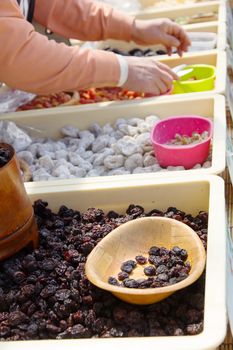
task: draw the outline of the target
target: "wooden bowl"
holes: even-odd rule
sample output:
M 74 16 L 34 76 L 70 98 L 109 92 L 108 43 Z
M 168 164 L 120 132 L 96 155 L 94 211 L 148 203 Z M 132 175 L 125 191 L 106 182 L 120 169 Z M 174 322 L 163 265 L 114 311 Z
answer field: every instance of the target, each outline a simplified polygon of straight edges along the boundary
M 0 147 L 10 150 L 11 159 L 4 166 L 0 167 L 0 196 L 1 200 L 0 211 L 0 261 L 10 257 L 21 249 L 29 244 L 35 249 L 38 245 L 38 231 L 34 215 L 32 204 L 26 192 L 20 170 L 19 163 L 14 150 L 12 146 L 4 143 L 0 143 Z
M 85 270 L 87 278 L 95 285 L 112 293 L 120 299 L 133 304 L 151 304 L 159 301 L 167 297 L 176 291 L 188 286 L 198 279 L 204 270 L 205 264 L 205 251 L 202 243 L 195 231 L 188 226 L 176 220 L 162 217 L 144 217 L 128 222 L 115 229 L 102 239 L 89 255 L 86 263 Z M 159 288 L 138 289 L 115 286 L 108 283 L 108 278 L 112 276 L 117 278 L 122 263 L 133 258 L 134 261 L 136 255 L 142 255 L 148 257 L 148 251 L 151 246 L 165 247 L 171 249 L 174 245 L 187 250 L 188 254 L 188 260 L 191 264 L 191 270 L 188 277 L 180 282 L 172 285 Z M 138 266 L 130 273 L 130 278 L 145 278 L 143 269 L 146 265 Z

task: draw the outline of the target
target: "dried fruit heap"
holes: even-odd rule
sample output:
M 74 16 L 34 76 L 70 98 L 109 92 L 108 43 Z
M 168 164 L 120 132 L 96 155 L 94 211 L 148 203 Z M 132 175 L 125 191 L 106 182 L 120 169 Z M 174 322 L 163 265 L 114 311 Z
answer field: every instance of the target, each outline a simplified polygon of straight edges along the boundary
M 147 306 L 134 306 L 118 300 L 111 294 L 97 288 L 88 281 L 84 274 L 84 267 L 87 256 L 97 243 L 111 231 L 124 222 L 144 216 L 163 216 L 180 220 L 194 229 L 200 237 L 205 247 L 207 239 L 207 228 L 208 214 L 201 211 L 195 218 L 175 208 L 169 208 L 164 212 L 154 209 L 146 214 L 141 206 L 130 205 L 125 214 L 120 215 L 111 210 L 107 215 L 100 209 L 91 208 L 82 214 L 77 211 L 62 206 L 57 215 L 52 212 L 43 201 L 37 201 L 34 206 L 40 233 L 40 245 L 38 249 L 31 253 L 25 250 L 15 256 L 0 264 L 0 340 L 11 340 L 50 339 L 104 337 L 178 335 L 197 334 L 201 332 L 203 328 L 204 298 L 204 275 L 194 284 L 159 303 Z
M 30 110 L 35 109 L 42 109 L 47 108 L 56 107 L 65 103 L 71 100 L 72 97 L 71 94 L 65 92 L 62 92 L 58 93 L 54 93 L 49 95 L 37 96 L 31 101 L 19 107 L 17 110 L 18 111 Z
M 147 93 L 143 93 L 132 91 L 126 90 L 119 87 L 108 87 L 104 88 L 92 88 L 88 90 L 83 90 L 79 91 L 80 96 L 80 100 L 79 102 L 80 104 L 84 104 L 102 102 L 108 101 L 127 100 L 137 99 L 142 98 L 151 97 L 154 95 Z
M 128 260 L 121 265 L 121 271 L 118 275 L 118 280 L 113 277 L 109 277 L 108 283 L 113 285 L 130 288 L 138 288 L 142 289 L 149 288 L 155 288 L 162 287 L 174 284 L 179 282 L 187 278 L 191 269 L 191 265 L 189 261 L 187 261 L 188 255 L 187 251 L 177 246 L 174 247 L 170 250 L 163 247 L 160 248 L 156 246 L 154 246 L 149 249 L 148 254 L 149 254 L 148 261 L 151 265 L 146 266 L 144 269 L 144 274 L 150 277 L 146 279 L 142 278 L 136 280 L 130 277 L 131 272 L 137 267 L 137 262 L 139 265 L 143 265 L 147 262 L 147 258 L 143 256 L 136 256 L 135 259 L 137 261 L 132 260 Z M 123 280 L 123 283 L 118 282 Z
M 80 96 L 80 100 L 76 100 L 75 104 L 84 104 L 102 102 L 106 101 L 123 100 L 128 100 L 142 98 L 151 97 L 154 95 L 147 93 L 141 93 L 133 91 L 124 90 L 119 87 L 108 87 L 104 88 L 91 88 L 87 90 L 80 90 L 79 92 Z M 49 108 L 56 107 L 70 101 L 72 97 L 71 94 L 64 92 L 59 92 L 61 93 L 56 93 L 48 95 L 42 96 L 36 96 L 32 101 L 25 104 L 19 107 L 17 110 L 18 111 Z

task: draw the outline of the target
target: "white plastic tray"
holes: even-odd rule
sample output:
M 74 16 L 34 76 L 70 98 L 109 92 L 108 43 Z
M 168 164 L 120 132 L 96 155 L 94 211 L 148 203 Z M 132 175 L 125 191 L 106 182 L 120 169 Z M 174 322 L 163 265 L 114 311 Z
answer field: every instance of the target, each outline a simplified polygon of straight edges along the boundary
M 138 350 L 144 349 L 173 350 L 214 350 L 221 344 L 224 339 L 226 332 L 225 277 L 226 257 L 224 195 L 224 183 L 221 178 L 214 176 L 203 176 L 201 177 L 192 177 L 188 180 L 184 178 L 168 180 L 147 181 L 122 183 L 109 183 L 103 184 L 97 188 L 94 184 L 53 187 L 46 187 L 35 190 L 31 189 L 28 192 L 32 201 L 40 199 L 47 201 L 51 210 L 57 210 L 61 204 L 82 211 L 90 207 L 98 207 L 106 211 L 113 210 L 123 213 L 129 204 L 133 203 L 142 205 L 147 210 L 155 208 L 163 210 L 170 206 L 175 206 L 180 209 L 195 215 L 201 210 L 209 211 L 208 234 L 208 244 L 206 272 L 204 329 L 201 334 L 193 336 L 147 337 L 99 339 L 54 340 L 15 342 L 1 342 L 1 350 L 38 350 L 42 348 L 46 350 L 54 349 L 85 350 L 133 349 Z
M 177 5 L 172 7 L 164 7 L 166 6 L 160 8 L 156 7 L 148 7 L 156 1 L 152 0 L 143 0 L 142 3 L 148 4 L 143 10 L 139 12 L 133 14 L 139 19 L 143 19 L 162 18 L 167 17 L 165 18 L 175 19 L 178 17 L 193 15 L 200 13 L 208 13 L 214 11 L 218 13 L 218 22 L 226 22 L 226 1 L 207 1 L 190 4 Z
M 59 130 L 65 125 L 73 125 L 83 130 L 88 128 L 93 122 L 97 122 L 102 126 L 107 123 L 113 124 L 117 118 L 145 117 L 153 114 L 163 118 L 173 115 L 186 114 L 194 114 L 204 116 L 212 119 L 214 123 L 213 143 L 212 152 L 212 167 L 199 169 L 150 173 L 123 175 L 103 176 L 92 178 L 82 178 L 74 179 L 49 181 L 49 185 L 58 184 L 69 184 L 75 181 L 84 184 L 90 182 L 124 181 L 128 182 L 134 179 L 140 179 L 143 175 L 143 178 L 149 179 L 180 176 L 189 176 L 193 174 L 217 174 L 222 172 L 225 167 L 225 144 L 226 130 L 225 99 L 223 96 L 209 94 L 208 96 L 180 98 L 172 101 L 141 100 L 134 104 L 110 103 L 108 105 L 104 102 L 104 108 L 97 108 L 93 104 L 81 109 L 75 107 L 59 108 L 47 110 L 42 110 L 12 113 L 1 116 L 0 120 L 7 119 L 15 122 L 17 125 L 22 127 L 27 126 L 42 130 L 45 137 L 60 138 Z M 27 188 L 34 188 L 38 186 L 43 186 L 46 182 L 42 182 L 26 183 Z

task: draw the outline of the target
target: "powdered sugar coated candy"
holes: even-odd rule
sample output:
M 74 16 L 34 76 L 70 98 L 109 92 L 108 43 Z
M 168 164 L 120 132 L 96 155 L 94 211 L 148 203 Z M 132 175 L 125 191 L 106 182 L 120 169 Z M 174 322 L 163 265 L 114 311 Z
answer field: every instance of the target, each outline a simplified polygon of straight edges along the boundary
M 108 169 L 115 169 L 123 166 L 124 162 L 125 159 L 124 159 L 123 155 L 110 155 L 106 157 L 104 161 L 104 166 Z
M 78 136 L 79 130 L 79 129 L 71 125 L 64 125 L 66 126 L 62 127 L 61 131 L 62 135 L 71 137 L 76 138 Z
M 143 165 L 143 158 L 141 154 L 139 153 L 135 153 L 127 158 L 124 164 L 125 169 L 130 171 L 131 172 L 136 168 L 138 167 L 142 167 Z

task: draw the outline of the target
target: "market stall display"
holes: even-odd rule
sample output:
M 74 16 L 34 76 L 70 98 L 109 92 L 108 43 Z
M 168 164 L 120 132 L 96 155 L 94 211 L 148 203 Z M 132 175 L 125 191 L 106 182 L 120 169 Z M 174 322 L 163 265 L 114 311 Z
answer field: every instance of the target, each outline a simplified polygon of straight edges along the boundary
M 33 205 L 39 232 L 39 242 L 36 234 L 15 240 L 24 247 L 29 240 L 34 249 L 24 249 L 0 263 L 0 337 L 3 345 L 9 350 L 46 347 L 92 349 L 126 348 L 140 350 L 144 347 L 169 350 L 205 349 L 216 350 L 223 340 L 226 333 L 225 273 L 227 264 L 228 277 L 231 272 L 230 267 L 232 242 L 228 236 L 228 256 L 226 260 L 224 189 L 223 181 L 219 177 L 205 174 L 221 174 L 225 167 L 226 131 L 225 98 L 225 87 L 227 79 L 227 96 L 231 112 L 233 98 L 230 66 L 233 66 L 233 60 L 229 54 L 226 64 L 226 21 L 228 21 L 228 41 L 232 44 L 230 8 L 226 14 L 226 1 L 166 0 L 132 0 L 123 2 L 119 5 L 128 13 L 134 13 L 138 19 L 146 19 L 167 17 L 183 25 L 192 37 L 192 48 L 180 59 L 176 54 L 169 58 L 162 46 L 142 47 L 133 43 L 123 43 L 110 40 L 98 44 L 97 49 L 106 49 L 123 55 L 148 56 L 155 55 L 157 59 L 173 68 L 182 64 L 193 70 L 188 77 L 182 78 L 167 95 L 156 97 L 148 94 L 114 88 L 93 88 L 76 92 L 63 92 L 46 96 L 38 96 L 18 108 L 17 113 L 1 114 L 0 119 L 0 142 L 7 142 L 13 146 L 19 158 L 18 174 L 24 176 L 26 190 Z M 101 245 L 113 232 L 128 224 L 155 217 L 168 218 L 193 230 L 195 238 L 206 252 L 206 269 L 194 284 L 157 303 L 140 306 L 134 305 L 131 297 L 125 303 L 89 282 L 84 270 L 88 255 Z M 134 289 L 145 294 L 152 289 L 168 288 L 167 283 L 174 287 L 188 280 L 195 265 L 191 252 L 190 243 L 183 247 L 181 240 L 169 246 L 158 242 L 148 245 L 146 253 L 137 248 L 131 256 L 127 255 L 127 247 L 134 248 L 135 239 L 129 244 L 123 244 L 114 258 L 118 262 L 117 271 L 104 271 L 110 287 L 121 289 L 130 294 Z M 155 124 L 171 116 L 179 116 L 184 114 L 201 116 L 212 125 L 214 131 L 194 129 L 190 135 L 180 129 L 166 140 L 168 147 L 182 148 L 196 146 L 206 142 L 210 145 L 204 160 L 193 164 L 192 169 L 185 170 L 183 165 L 160 165 L 154 152 L 150 134 Z M 195 85 L 198 81 L 193 69 L 201 65 L 214 67 L 210 86 L 189 91 L 180 90 L 184 79 Z M 9 206 L 0 206 L 1 225 L 7 220 L 13 225 L 18 213 L 18 200 L 11 196 L 14 203 Z M 7 151 L 0 146 L 0 174 L 12 162 Z M 110 263 L 111 255 L 99 258 L 96 265 L 101 262 L 103 271 Z M 228 138 L 227 161 L 230 168 L 232 161 L 232 145 Z M 0 239 L 0 260 L 12 255 L 17 249 L 1 256 L 3 240 Z M 143 271 L 143 281 L 135 278 L 137 267 Z M 1 199 L 6 190 L 5 183 L 0 181 Z M 29 234 L 36 231 L 35 221 Z M 168 270 L 175 260 L 176 264 L 173 270 Z M 226 79 L 227 62 L 230 74 Z M 225 196 L 230 203 L 229 190 Z M 228 308 L 232 306 L 228 294 Z M 104 0 L 116 4 L 120 1 Z M 158 263 L 162 258 L 166 260 L 163 264 Z M 9 110 L 2 108 L 1 113 Z M 228 278 L 228 287 L 232 280 Z

